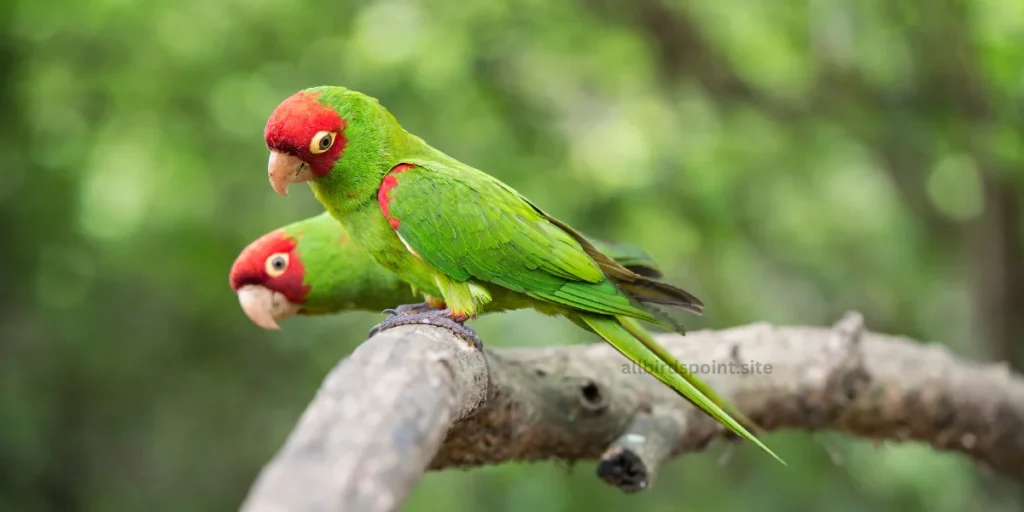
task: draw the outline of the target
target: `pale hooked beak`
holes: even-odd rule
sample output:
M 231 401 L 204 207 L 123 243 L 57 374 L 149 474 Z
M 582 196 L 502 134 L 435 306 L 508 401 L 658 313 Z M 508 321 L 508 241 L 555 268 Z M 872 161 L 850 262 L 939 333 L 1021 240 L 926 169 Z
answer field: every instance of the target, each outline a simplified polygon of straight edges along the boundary
M 289 301 L 280 293 L 258 285 L 246 285 L 238 289 L 237 294 L 241 307 L 250 320 L 258 326 L 268 330 L 281 330 L 276 322 L 295 315 L 301 307 Z
M 313 178 L 312 172 L 308 165 L 296 156 L 276 151 L 271 151 L 268 164 L 268 172 L 269 180 L 274 190 L 281 195 L 286 196 L 288 186 L 293 183 L 299 183 L 309 181 Z

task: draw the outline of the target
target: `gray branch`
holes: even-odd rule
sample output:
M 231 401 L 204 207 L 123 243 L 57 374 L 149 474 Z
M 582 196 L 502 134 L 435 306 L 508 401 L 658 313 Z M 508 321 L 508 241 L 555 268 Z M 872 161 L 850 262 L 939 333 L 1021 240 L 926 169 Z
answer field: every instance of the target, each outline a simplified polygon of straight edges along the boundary
M 279 453 L 261 472 L 242 508 L 246 512 L 396 511 L 425 470 L 473 466 L 515 461 L 598 459 L 597 476 L 628 493 L 650 487 L 661 465 L 675 455 L 703 450 L 714 440 L 736 439 L 719 425 L 606 344 L 478 351 L 446 330 L 428 326 L 405 326 L 382 332 L 364 343 L 332 370 Z M 832 430 L 870 439 L 925 441 L 938 450 L 956 450 L 1013 479 L 1024 483 L 1024 380 L 1001 365 L 979 365 L 956 359 L 942 346 L 864 331 L 860 314 L 849 313 L 832 328 L 770 326 L 762 323 L 724 330 L 660 335 L 660 340 L 684 364 L 766 430 L 789 428 L 811 431 Z

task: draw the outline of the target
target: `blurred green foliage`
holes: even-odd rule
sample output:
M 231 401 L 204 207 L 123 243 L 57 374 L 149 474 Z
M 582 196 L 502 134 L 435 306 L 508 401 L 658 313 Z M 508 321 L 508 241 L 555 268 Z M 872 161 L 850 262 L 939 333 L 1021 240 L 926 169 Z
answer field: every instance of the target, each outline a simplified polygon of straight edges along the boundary
M 6 293 L 0 295 L 0 511 L 227 510 L 237 507 L 262 464 L 276 451 L 329 368 L 358 344 L 379 317 L 368 314 L 288 321 L 280 333 L 262 332 L 246 320 L 227 284 L 228 266 L 245 243 L 272 228 L 321 211 L 301 188 L 286 199 L 274 195 L 266 180 L 263 122 L 279 101 L 304 86 L 339 83 L 378 97 L 405 126 L 437 147 L 508 182 L 545 209 L 595 236 L 642 245 L 667 268 L 670 280 L 696 292 L 708 305 L 705 317 L 686 320 L 691 329 L 763 321 L 828 325 L 849 308 L 863 311 L 871 328 L 945 343 L 967 357 L 1022 360 L 1024 289 L 1020 198 L 1024 189 L 1024 2 L 947 0 L 918 5 L 884 0 L 811 0 L 804 2 L 635 0 L 430 2 L 419 0 L 340 2 L 233 0 L 38 2 L 16 0 L 0 5 L 1 125 L 0 241 Z M 591 463 L 516 465 L 430 474 L 415 491 L 405 510 L 779 510 L 1018 510 L 1016 493 L 965 459 L 916 446 L 873 446 L 828 434 L 781 433 L 769 439 L 791 465 L 784 469 L 746 445 L 723 467 L 716 464 L 721 448 L 672 462 L 650 492 L 626 497 L 596 481 Z M 474 325 L 494 347 L 591 341 L 567 322 L 524 311 L 482 318 Z

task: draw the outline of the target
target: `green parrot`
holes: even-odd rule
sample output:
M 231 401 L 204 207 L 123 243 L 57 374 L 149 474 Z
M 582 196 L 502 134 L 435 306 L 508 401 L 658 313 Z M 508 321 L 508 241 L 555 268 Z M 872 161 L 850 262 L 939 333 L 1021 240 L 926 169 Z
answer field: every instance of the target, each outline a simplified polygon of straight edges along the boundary
M 352 240 L 342 226 L 327 211 L 319 215 L 289 224 L 265 234 L 252 242 L 242 250 L 232 265 L 229 280 L 244 312 L 257 326 L 272 330 L 279 329 L 278 322 L 295 315 L 320 315 L 352 311 L 387 311 L 415 296 L 409 285 L 392 272 L 380 266 Z M 640 248 L 591 240 L 593 244 L 625 267 L 648 277 L 657 278 L 662 276 L 652 259 Z M 425 302 L 415 309 L 444 308 L 444 301 L 425 295 Z
M 286 196 L 289 184 L 308 182 L 316 198 L 375 261 L 427 295 L 442 298 L 447 308 L 411 314 L 396 314 L 377 325 L 375 331 L 401 325 L 426 323 L 446 327 L 480 348 L 481 340 L 463 323 L 483 312 L 531 307 L 544 314 L 563 316 L 595 334 L 734 432 L 783 462 L 740 422 L 758 428 L 680 364 L 641 326 L 640 321 L 674 327 L 649 305 L 667 305 L 700 315 L 704 305 L 693 295 L 677 287 L 634 273 L 603 253 L 577 231 L 548 214 L 506 184 L 439 151 L 403 129 L 393 115 L 374 98 L 342 87 L 324 86 L 302 90 L 286 99 L 273 110 L 263 133 L 269 151 L 268 176 L 274 191 Z

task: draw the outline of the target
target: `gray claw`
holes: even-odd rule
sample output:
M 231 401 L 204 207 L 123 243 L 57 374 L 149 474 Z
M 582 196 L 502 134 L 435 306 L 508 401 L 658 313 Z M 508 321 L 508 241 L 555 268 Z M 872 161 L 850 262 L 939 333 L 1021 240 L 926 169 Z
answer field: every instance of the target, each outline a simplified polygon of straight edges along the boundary
M 483 350 L 483 343 L 471 328 L 452 318 L 450 310 L 439 310 L 432 308 L 426 312 L 418 313 L 402 313 L 400 305 L 395 313 L 369 330 L 368 336 L 371 337 L 385 330 L 404 325 L 432 325 L 445 328 L 472 344 L 478 350 Z M 395 310 L 384 310 L 385 314 Z M 410 306 L 421 306 L 418 304 Z

